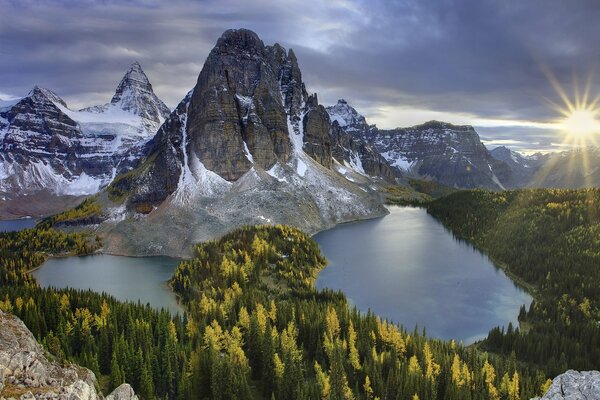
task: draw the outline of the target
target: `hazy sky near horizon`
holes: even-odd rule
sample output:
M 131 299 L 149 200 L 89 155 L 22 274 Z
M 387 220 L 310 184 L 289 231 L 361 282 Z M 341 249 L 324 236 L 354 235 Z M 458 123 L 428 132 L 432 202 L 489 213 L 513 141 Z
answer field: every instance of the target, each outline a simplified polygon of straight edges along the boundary
M 589 78 L 592 98 L 600 92 L 600 79 L 593 79 L 600 62 L 600 1 L 592 0 L 413 0 L 395 1 L 373 0 L 232 0 L 164 1 L 142 0 L 121 1 L 63 0 L 0 0 L 0 98 L 23 97 L 35 84 L 49 88 L 65 99 L 72 109 L 108 102 L 124 72 L 133 61 L 139 61 L 149 77 L 158 96 L 171 107 L 175 106 L 193 86 L 209 52 L 222 32 L 230 28 L 248 28 L 256 31 L 266 44 L 279 43 L 296 51 L 308 92 L 318 92 L 321 103 L 328 105 L 343 97 L 371 122 L 383 128 L 413 125 L 433 119 L 474 125 L 490 148 L 501 143 L 525 152 L 561 150 L 562 134 L 549 125 L 559 117 L 547 101 L 562 102 L 543 71 L 550 71 L 571 97 L 576 86 L 583 88 Z

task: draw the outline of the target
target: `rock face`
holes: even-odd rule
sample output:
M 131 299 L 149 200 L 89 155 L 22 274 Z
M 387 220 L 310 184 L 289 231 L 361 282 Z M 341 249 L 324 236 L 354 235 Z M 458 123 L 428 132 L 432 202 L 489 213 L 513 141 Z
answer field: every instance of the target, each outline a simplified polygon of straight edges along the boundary
M 32 334 L 18 318 L 0 311 L 0 367 L 0 399 L 9 399 L 14 398 L 29 399 L 99 400 L 103 397 L 96 392 L 96 379 L 92 371 L 73 365 L 62 366 L 60 362 L 48 360 L 43 349 L 36 341 Z M 106 399 L 115 400 L 137 400 L 137 396 L 128 384 L 122 384 Z
M 461 188 L 474 188 L 505 189 L 504 183 L 512 180 L 512 173 L 507 164 L 492 157 L 481 141 L 476 131 L 470 126 L 457 126 L 442 122 L 434 121 L 408 128 L 401 128 L 390 130 L 380 130 L 376 126 L 367 124 L 365 118 L 361 115 L 344 100 L 339 100 L 335 106 L 327 107 L 331 119 L 337 121 L 345 132 L 369 144 L 386 159 L 389 164 L 397 170 L 413 176 L 433 179 L 444 185 Z
M 117 177 L 107 190 L 107 221 L 99 229 L 104 236 L 108 251 L 130 254 L 161 254 L 180 255 L 187 252 L 192 242 L 213 238 L 243 224 L 270 223 L 287 223 L 314 232 L 344 221 L 381 215 L 386 212 L 365 171 L 356 171 L 341 175 L 334 166 L 333 152 L 340 135 L 336 135 L 327 112 L 315 95 L 308 96 L 294 52 L 278 45 L 266 46 L 254 32 L 241 29 L 225 31 L 210 53 L 194 87 L 160 128 L 143 163 L 134 171 Z M 144 232 L 144 237 L 132 238 L 134 232 Z M 360 177 L 350 177 L 354 173 L 359 173 Z
M 56 199 L 82 196 L 95 193 L 112 181 L 117 174 L 132 169 L 147 151 L 148 142 L 169 113 L 168 109 L 154 94 L 146 76 L 136 62 L 131 67 L 119 85 L 111 103 L 76 111 L 71 110 L 59 96 L 47 89 L 36 87 L 24 98 L 0 107 L 0 201 L 0 216 L 12 213 L 17 216 L 31 214 L 36 215 L 59 211 L 61 202 Z M 47 209 L 33 201 L 41 192 L 46 199 Z M 28 196 L 31 209 L 23 208 L 22 196 Z
M 568 371 L 558 376 L 553 380 L 552 384 L 544 396 L 540 398 L 536 398 L 531 400 L 573 400 L 600 399 L 600 371 L 584 371 L 580 372 L 572 370 Z
M 370 176 L 379 177 L 387 182 L 394 183 L 402 175 L 399 171 L 392 168 L 386 159 L 374 150 L 372 146 L 349 134 L 340 127 L 337 121 L 334 121 L 332 131 L 332 144 L 333 142 L 332 152 L 333 158 L 343 165 Z
M 423 177 L 431 178 L 447 186 L 463 188 L 475 188 L 504 189 L 503 181 L 510 177 L 510 170 L 504 163 L 493 158 L 480 140 L 479 136 L 472 126 L 459 126 L 437 121 L 431 121 L 424 124 L 408 128 L 385 131 L 370 131 L 364 139 L 373 143 L 373 145 L 392 165 Z

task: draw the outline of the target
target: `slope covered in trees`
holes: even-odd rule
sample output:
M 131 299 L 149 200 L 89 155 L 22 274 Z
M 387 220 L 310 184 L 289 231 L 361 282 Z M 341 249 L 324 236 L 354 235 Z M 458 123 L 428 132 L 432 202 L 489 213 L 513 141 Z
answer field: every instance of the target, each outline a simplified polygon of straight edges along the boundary
M 350 308 L 344 294 L 314 290 L 314 282 L 318 272 L 325 264 L 317 246 L 307 235 L 293 228 L 282 226 L 269 227 L 259 226 L 238 230 L 217 241 L 196 245 L 194 258 L 180 264 L 173 277 L 173 286 L 182 296 L 188 310 L 188 332 L 193 348 L 188 371 L 190 396 L 201 398 L 247 398 L 252 393 L 260 398 L 295 399 L 507 399 L 528 398 L 538 393 L 546 380 L 542 375 L 517 363 L 509 357 L 492 359 L 486 354 L 455 343 L 429 339 L 416 332 L 408 332 L 384 321 L 372 314 L 362 314 Z
M 52 230 L 36 229 L 0 235 L 3 251 L 0 261 L 0 277 L 11 276 L 0 285 L 0 308 L 20 317 L 50 352 L 90 368 L 99 376 L 105 391 L 125 381 L 131 384 L 143 399 L 164 398 L 175 399 L 330 399 L 520 399 L 539 394 L 546 381 L 544 375 L 511 357 L 493 356 L 457 343 L 430 339 L 417 332 L 408 332 L 371 314 L 362 314 L 350 308 L 344 294 L 314 289 L 315 277 L 326 264 L 315 242 L 299 230 L 283 226 L 242 228 L 218 240 L 197 245 L 194 258 L 180 263 L 170 283 L 181 296 L 187 311 L 183 318 L 139 304 L 119 302 L 109 296 L 88 291 L 40 289 L 26 271 L 39 265 L 51 254 L 87 254 L 96 248 L 95 242 L 80 234 L 68 234 Z
M 166 311 L 153 309 L 145 305 L 120 302 L 109 296 L 88 291 L 45 289 L 40 288 L 28 271 L 38 267 L 50 256 L 81 255 L 92 253 L 99 246 L 95 238 L 80 233 L 66 233 L 52 229 L 39 228 L 0 234 L 0 309 L 12 313 L 21 318 L 36 337 L 53 355 L 67 359 L 90 369 L 99 376 L 106 393 L 124 382 L 129 382 L 144 399 L 159 397 L 175 398 L 190 351 L 184 332 L 185 322 L 182 318 L 172 316 Z
M 507 331 L 497 328 L 492 330 L 484 344 L 487 350 L 507 354 L 515 352 L 518 359 L 539 364 L 551 377 L 569 368 L 587 370 L 600 368 L 600 248 L 600 189 L 564 190 L 539 189 L 502 192 L 473 191 L 459 192 L 432 202 L 427 206 L 428 212 L 440 220 L 458 237 L 469 241 L 487 253 L 513 277 L 530 288 L 535 297 L 529 311 L 522 309 L 519 318 L 521 329 L 509 327 Z

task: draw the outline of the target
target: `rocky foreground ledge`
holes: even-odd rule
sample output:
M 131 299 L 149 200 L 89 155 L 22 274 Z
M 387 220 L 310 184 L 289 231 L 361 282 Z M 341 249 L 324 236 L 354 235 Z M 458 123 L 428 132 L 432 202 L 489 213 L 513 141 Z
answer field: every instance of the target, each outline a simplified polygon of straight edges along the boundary
M 73 364 L 63 363 L 49 359 L 44 350 L 21 320 L 14 316 L 0 311 L 0 400 L 19 399 L 100 400 L 104 398 L 96 389 L 97 384 L 95 375 L 91 371 Z M 130 385 L 124 384 L 116 388 L 105 400 L 134 400 L 138 399 Z
M 600 399 L 600 371 L 584 371 L 580 372 L 573 370 L 569 370 L 554 379 L 552 384 L 544 396 L 540 398 L 530 399 L 533 400 L 585 400 Z

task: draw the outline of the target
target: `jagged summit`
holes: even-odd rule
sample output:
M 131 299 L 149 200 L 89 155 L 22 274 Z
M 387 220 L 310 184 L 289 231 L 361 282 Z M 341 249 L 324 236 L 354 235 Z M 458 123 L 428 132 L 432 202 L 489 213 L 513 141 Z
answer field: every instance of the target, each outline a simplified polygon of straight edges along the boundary
M 153 93 L 151 84 L 138 63 L 133 63 L 124 76 L 111 103 L 76 111 L 69 108 L 66 102 L 50 89 L 35 85 L 26 97 L 0 103 L 0 202 L 0 215 L 39 215 L 61 211 L 61 207 L 70 205 L 73 197 L 94 194 L 109 183 L 118 174 L 134 167 L 145 153 L 147 145 L 169 113 L 168 109 Z M 22 196 L 27 196 L 27 201 L 22 201 Z
M 339 99 L 336 104 L 337 105 L 327 107 L 327 111 L 332 121 L 337 121 L 340 126 L 348 131 L 369 130 L 369 126 L 366 121 L 365 117 L 357 112 L 345 99 Z
M 58 103 L 66 108 L 66 102 L 62 98 L 52 91 L 46 88 L 40 87 L 42 86 L 35 85 L 28 94 L 25 98 L 43 99 L 48 100 L 52 102 Z
M 154 122 L 161 123 L 167 118 L 170 113 L 169 109 L 155 94 L 148 78 L 144 72 L 140 64 L 136 61 L 130 67 L 120 82 L 110 103 L 124 110 Z
M 224 32 L 218 40 L 216 45 L 213 49 L 213 52 L 219 52 L 223 54 L 228 53 L 237 54 L 242 54 L 247 51 L 256 54 L 261 52 L 264 50 L 265 46 L 263 42 L 256 33 L 250 30 L 241 28 L 243 29 L 230 29 Z

